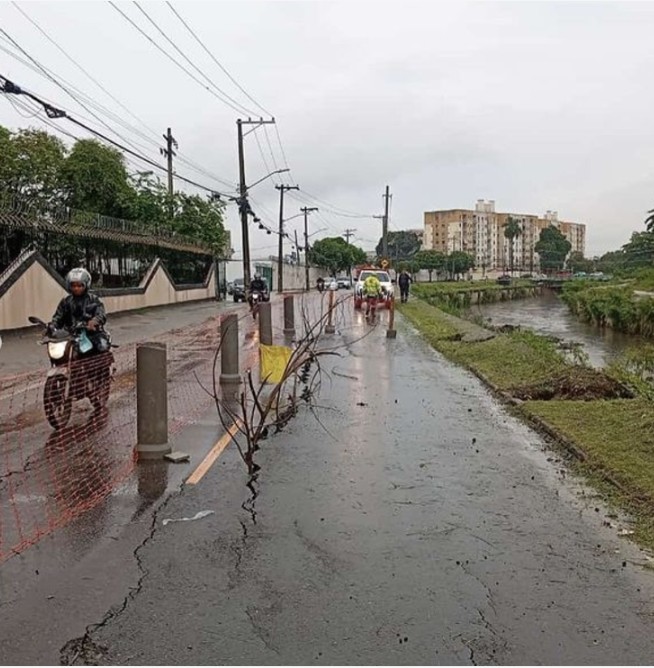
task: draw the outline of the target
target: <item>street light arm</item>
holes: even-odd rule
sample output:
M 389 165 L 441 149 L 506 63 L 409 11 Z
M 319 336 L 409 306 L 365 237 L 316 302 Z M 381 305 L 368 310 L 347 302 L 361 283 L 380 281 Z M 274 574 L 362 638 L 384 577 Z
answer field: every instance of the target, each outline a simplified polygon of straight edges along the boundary
M 246 190 L 248 190 L 252 188 L 270 177 L 276 174 L 278 174 L 291 171 L 287 168 L 283 169 L 279 169 L 272 172 L 260 179 L 254 183 L 248 186 L 246 186 Z

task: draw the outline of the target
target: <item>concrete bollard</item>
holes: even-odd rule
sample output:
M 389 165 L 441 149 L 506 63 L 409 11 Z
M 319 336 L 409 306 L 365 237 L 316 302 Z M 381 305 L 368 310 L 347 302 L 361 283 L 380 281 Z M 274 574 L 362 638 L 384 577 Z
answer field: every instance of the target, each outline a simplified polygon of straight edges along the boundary
M 168 441 L 167 363 L 166 345 L 159 343 L 144 343 L 137 346 L 137 449 L 138 459 L 161 459 L 172 451 Z
M 335 327 L 333 323 L 334 296 L 334 291 L 330 289 L 329 291 L 328 310 L 328 322 L 325 328 L 325 333 L 330 334 L 335 333 Z
M 284 295 L 284 328 L 283 333 L 286 338 L 293 338 L 295 335 L 294 310 L 294 295 Z
M 219 381 L 225 398 L 233 399 L 237 397 L 240 390 L 241 378 L 240 374 L 239 353 L 238 326 L 238 315 L 233 313 L 225 315 L 221 318 L 221 372 Z
M 391 339 L 396 339 L 396 331 L 394 327 L 395 307 L 395 300 L 394 295 L 391 296 L 389 313 L 389 321 L 388 328 L 386 334 L 386 338 Z
M 271 306 L 271 302 L 261 302 L 259 306 L 259 339 L 261 345 L 272 345 L 273 343 L 272 323 Z

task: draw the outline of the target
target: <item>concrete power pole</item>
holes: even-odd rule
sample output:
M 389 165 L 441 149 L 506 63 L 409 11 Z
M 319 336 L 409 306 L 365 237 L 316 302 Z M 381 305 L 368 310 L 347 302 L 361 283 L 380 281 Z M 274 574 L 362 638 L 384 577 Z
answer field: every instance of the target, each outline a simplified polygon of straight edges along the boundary
M 304 229 L 305 251 L 305 290 L 310 291 L 309 267 L 308 254 L 309 250 L 308 233 L 308 213 L 319 210 L 318 207 L 303 207 L 300 209 L 304 214 Z
M 173 157 L 177 155 L 172 148 L 178 148 L 178 144 L 172 134 L 170 126 L 162 137 L 166 140 L 166 148 L 161 148 L 160 150 L 161 154 L 167 158 L 167 170 L 168 192 L 170 198 L 169 209 L 170 218 L 173 218 L 173 194 L 174 190 L 173 177 Z
M 345 237 L 347 243 L 349 244 L 350 242 L 350 238 L 354 235 L 357 230 L 348 228 L 349 229 L 346 229 L 342 236 Z
M 280 191 L 279 229 L 278 232 L 279 237 L 278 248 L 278 274 L 277 289 L 280 294 L 283 292 L 283 248 L 284 226 L 283 214 L 284 192 L 291 190 L 299 190 L 299 186 L 282 185 L 276 185 L 275 188 Z
M 244 287 L 246 291 L 249 289 L 250 281 L 250 256 L 249 233 L 247 215 L 247 188 L 245 180 L 245 170 L 243 141 L 242 120 L 238 118 L 237 122 L 238 144 L 239 174 L 239 208 L 241 223 L 242 240 L 243 250 L 243 269 Z
M 239 165 L 239 196 L 238 201 L 241 223 L 242 240 L 243 250 L 243 274 L 245 289 L 249 289 L 251 275 L 250 268 L 250 251 L 248 221 L 247 217 L 250 209 L 247 199 L 247 195 L 248 189 L 245 178 L 245 168 L 243 138 L 243 125 L 251 125 L 256 126 L 245 134 L 248 134 L 261 125 L 275 123 L 274 119 L 268 120 L 258 119 L 254 120 L 249 118 L 247 120 L 237 119 L 237 126 L 238 155 Z
M 387 184 L 384 197 L 385 201 L 385 210 L 383 219 L 382 240 L 382 254 L 384 259 L 388 259 L 388 234 L 389 212 L 389 202 L 390 198 L 389 187 Z

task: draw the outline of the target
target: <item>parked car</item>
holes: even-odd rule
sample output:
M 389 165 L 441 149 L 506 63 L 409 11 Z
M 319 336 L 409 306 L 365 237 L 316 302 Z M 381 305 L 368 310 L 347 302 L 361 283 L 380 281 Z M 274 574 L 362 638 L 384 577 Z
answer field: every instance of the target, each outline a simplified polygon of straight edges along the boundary
M 232 293 L 233 301 L 237 303 L 246 301 L 246 292 L 243 278 L 236 278 L 232 283 Z
M 511 285 L 512 281 L 512 277 L 511 276 L 507 274 L 503 274 L 497 279 L 497 283 L 501 285 Z
M 343 277 L 338 277 L 336 280 L 338 289 L 351 289 L 352 287 L 352 283 L 349 277 L 345 276 Z

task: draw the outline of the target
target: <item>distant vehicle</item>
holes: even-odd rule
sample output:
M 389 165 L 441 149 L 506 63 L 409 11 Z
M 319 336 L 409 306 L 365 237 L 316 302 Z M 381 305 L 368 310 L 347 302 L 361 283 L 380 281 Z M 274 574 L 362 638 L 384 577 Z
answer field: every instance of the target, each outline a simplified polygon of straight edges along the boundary
M 329 290 L 336 290 L 338 289 L 338 285 L 337 280 L 333 277 L 329 277 L 325 279 L 325 288 Z
M 337 277 L 336 282 L 337 280 L 337 288 L 340 289 L 351 289 L 352 287 L 352 283 L 349 277 L 345 276 L 343 277 Z
M 227 284 L 227 293 L 230 295 L 234 294 L 233 293 L 233 281 L 228 281 Z
M 504 274 L 497 278 L 497 283 L 501 285 L 511 285 L 512 281 L 512 277 L 508 274 Z
M 363 286 L 366 279 L 371 275 L 376 275 L 381 284 L 383 297 L 379 301 L 378 306 L 383 307 L 390 308 L 390 305 L 394 290 L 392 281 L 388 272 L 373 268 L 371 269 L 362 269 L 358 276 L 354 288 L 354 301 L 355 309 L 360 309 L 364 300 L 363 293 Z
M 246 302 L 246 292 L 243 278 L 236 278 L 232 283 L 232 290 L 231 294 L 235 303 L 242 302 Z

